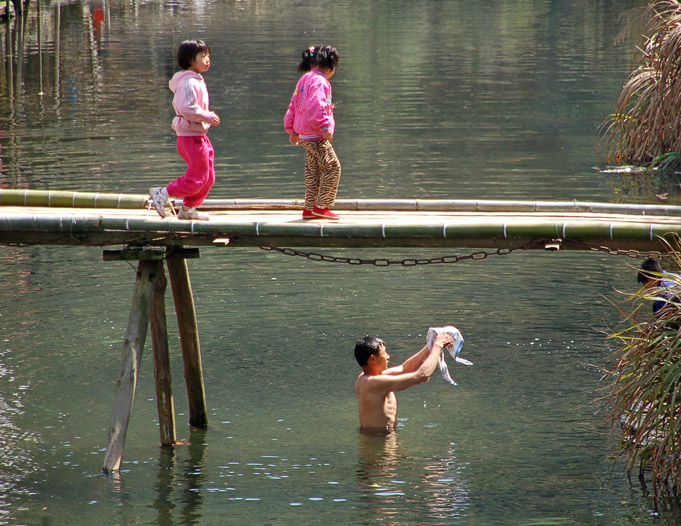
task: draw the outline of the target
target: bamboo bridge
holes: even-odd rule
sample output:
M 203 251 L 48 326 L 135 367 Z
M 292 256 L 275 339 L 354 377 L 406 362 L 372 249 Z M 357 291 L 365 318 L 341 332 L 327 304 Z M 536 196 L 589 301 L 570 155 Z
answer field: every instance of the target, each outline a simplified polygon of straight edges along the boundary
M 148 210 L 148 195 L 138 195 L 56 191 L 0 190 L 0 244 L 105 246 L 118 245 L 158 247 L 202 247 L 228 244 L 230 240 L 270 245 L 306 247 L 342 247 L 505 248 L 531 243 L 531 248 L 559 248 L 571 250 L 591 250 L 594 245 L 607 245 L 626 250 L 667 251 L 662 239 L 681 232 L 681 206 L 640 205 L 569 201 L 420 200 L 412 199 L 377 200 L 338 200 L 334 209 L 341 216 L 339 221 L 301 220 L 302 200 L 246 199 L 207 199 L 201 209 L 210 213 L 211 221 L 181 221 L 171 217 L 162 219 L 153 211 Z
M 337 221 L 301 219 L 302 200 L 242 199 L 208 199 L 200 209 L 210 212 L 210 221 L 183 221 L 171 216 L 164 219 L 148 208 L 148 195 L 0 189 L 0 245 L 102 246 L 104 260 L 139 260 L 123 350 L 121 370 L 116 384 L 103 472 L 119 472 L 146 335 L 151 332 L 161 446 L 172 447 L 176 444 L 174 408 L 165 309 L 166 278 L 163 261 L 168 269 L 179 330 L 189 407 L 189 424 L 198 427 L 207 427 L 207 413 L 196 315 L 186 259 L 199 256 L 200 247 L 261 247 L 414 248 L 437 249 L 448 248 L 497 249 L 499 254 L 518 249 L 603 251 L 631 255 L 664 256 L 669 250 L 669 243 L 681 236 L 681 206 L 638 205 L 569 201 L 403 200 L 338 199 L 334 208 L 341 218 Z M 353 265 L 365 262 L 357 258 L 340 258 Z M 316 254 L 322 261 L 339 260 Z M 383 265 L 389 260 L 368 260 Z M 413 259 L 408 264 L 418 264 L 423 260 Z M 439 262 L 452 262 L 442 257 Z

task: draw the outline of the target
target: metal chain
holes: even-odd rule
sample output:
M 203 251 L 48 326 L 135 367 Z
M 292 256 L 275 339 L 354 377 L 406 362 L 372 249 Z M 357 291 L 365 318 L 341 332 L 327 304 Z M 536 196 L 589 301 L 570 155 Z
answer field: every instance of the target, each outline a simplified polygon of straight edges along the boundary
M 333 256 L 315 252 L 301 251 L 296 249 L 263 244 L 235 237 L 230 238 L 235 242 L 239 242 L 252 245 L 262 250 L 277 252 L 288 256 L 305 258 L 312 261 L 339 263 L 351 265 L 371 265 L 379 267 L 385 267 L 393 265 L 410 266 L 456 263 L 467 260 L 481 260 L 493 255 L 508 255 L 517 250 L 528 250 L 531 245 L 535 247 L 545 243 L 536 241 L 532 241 L 516 247 L 506 248 L 500 248 L 493 251 L 477 251 L 464 255 L 453 255 L 431 258 L 411 258 L 396 260 L 382 258 L 366 259 L 350 257 Z M 626 250 L 568 240 L 551 240 L 552 243 L 568 243 L 587 248 L 591 251 L 603 252 L 612 255 L 624 255 L 631 258 L 647 257 L 664 259 L 674 257 L 670 254 L 654 251 L 643 252 L 638 250 Z
M 486 258 L 491 255 L 507 255 L 517 250 L 525 250 L 536 243 L 527 243 L 517 247 L 507 248 L 502 248 L 492 251 L 478 251 L 465 255 L 453 255 L 431 258 L 420 258 L 416 259 L 412 258 L 397 260 L 383 258 L 367 259 L 352 257 L 333 256 L 314 252 L 301 251 L 291 248 L 284 248 L 271 245 L 264 245 L 248 240 L 232 238 L 233 241 L 245 243 L 253 245 L 265 251 L 274 251 L 285 255 L 297 257 L 302 257 L 312 261 L 317 261 L 355 265 L 371 265 L 379 267 L 385 267 L 393 265 L 410 266 L 456 263 L 465 260 L 481 260 Z
M 633 249 L 629 249 L 627 250 L 600 245 L 596 245 L 584 242 L 569 240 L 564 240 L 564 243 L 570 244 L 587 248 L 591 251 L 606 253 L 610 255 L 621 256 L 626 256 L 632 258 L 638 258 L 642 257 L 660 259 L 670 259 L 674 257 L 673 253 L 665 253 L 658 251 L 641 251 Z

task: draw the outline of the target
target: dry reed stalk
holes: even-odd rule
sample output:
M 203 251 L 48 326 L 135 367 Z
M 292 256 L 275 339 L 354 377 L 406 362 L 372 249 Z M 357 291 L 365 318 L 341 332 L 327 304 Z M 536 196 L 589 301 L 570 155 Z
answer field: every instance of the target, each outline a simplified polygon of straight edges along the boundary
M 630 326 L 610 337 L 621 341 L 622 347 L 616 352 L 614 365 L 606 373 L 607 382 L 605 400 L 609 403 L 611 421 L 614 427 L 623 429 L 616 456 L 625 459 L 629 475 L 638 467 L 638 477 L 644 487 L 648 478 L 652 483 L 656 505 L 681 513 L 681 303 L 678 296 L 681 292 L 681 276 L 677 274 L 654 274 L 671 282 L 668 290 L 657 287 L 643 288 L 630 297 L 636 305 L 629 313 L 621 311 Z M 647 306 L 661 297 L 664 293 L 667 303 L 655 316 L 650 316 Z M 681 267 L 678 236 L 671 250 L 675 263 Z M 645 319 L 639 322 L 643 314 Z
M 651 3 L 646 12 L 650 19 L 645 31 L 649 35 L 641 48 L 641 65 L 631 74 L 620 95 L 613 114 L 602 125 L 602 136 L 605 140 L 608 154 L 607 160 L 618 164 L 651 165 L 664 155 L 669 164 L 669 152 L 677 152 L 675 158 L 678 162 L 681 149 L 681 113 L 679 109 L 681 102 L 681 2 L 677 0 L 663 0 Z

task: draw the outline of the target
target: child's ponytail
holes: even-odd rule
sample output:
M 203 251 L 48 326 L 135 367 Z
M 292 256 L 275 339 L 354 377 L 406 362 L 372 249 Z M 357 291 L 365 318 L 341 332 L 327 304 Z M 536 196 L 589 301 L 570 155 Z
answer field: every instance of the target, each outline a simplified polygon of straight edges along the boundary
M 305 73 L 311 70 L 313 63 L 315 51 L 315 46 L 310 46 L 302 52 L 302 59 L 298 67 L 298 73 Z
M 302 59 L 298 67 L 298 71 L 301 73 L 305 73 L 309 71 L 314 67 L 328 69 L 334 71 L 338 68 L 339 62 L 339 56 L 336 49 L 330 46 L 311 46 L 302 52 Z

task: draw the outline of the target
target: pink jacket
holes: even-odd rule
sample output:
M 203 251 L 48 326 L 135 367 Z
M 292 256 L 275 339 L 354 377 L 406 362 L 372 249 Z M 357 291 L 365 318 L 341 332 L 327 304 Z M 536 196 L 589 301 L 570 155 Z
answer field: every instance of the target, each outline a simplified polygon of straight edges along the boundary
M 189 70 L 183 70 L 175 74 L 169 82 L 170 90 L 174 93 L 173 104 L 176 115 L 172 123 L 172 127 L 178 136 L 203 136 L 207 134 L 216 113 L 209 110 L 209 97 L 205 81 L 201 75 Z
M 322 71 L 314 69 L 302 75 L 297 84 L 284 119 L 284 128 L 291 135 L 298 134 L 303 141 L 318 140 L 323 138 L 323 132 L 330 131 L 333 135 L 335 128 L 332 101 L 332 88 Z

